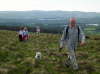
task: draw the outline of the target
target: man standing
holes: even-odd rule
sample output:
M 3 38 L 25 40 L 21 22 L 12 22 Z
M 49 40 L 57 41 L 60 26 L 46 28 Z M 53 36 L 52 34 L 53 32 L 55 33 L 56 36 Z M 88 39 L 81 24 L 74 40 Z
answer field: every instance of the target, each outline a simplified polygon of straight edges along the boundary
M 63 32 L 63 33 L 60 44 L 60 51 L 64 46 L 65 44 L 65 48 L 67 46 L 69 54 L 68 52 L 68 60 L 66 61 L 65 65 L 70 66 L 75 70 L 77 70 L 79 68 L 76 60 L 76 56 L 75 52 L 77 48 L 78 43 L 80 43 L 81 46 L 85 44 L 85 36 L 81 28 L 77 25 L 76 24 L 76 19 L 75 18 L 71 18 L 69 22 L 71 23 L 67 26 L 65 28 Z

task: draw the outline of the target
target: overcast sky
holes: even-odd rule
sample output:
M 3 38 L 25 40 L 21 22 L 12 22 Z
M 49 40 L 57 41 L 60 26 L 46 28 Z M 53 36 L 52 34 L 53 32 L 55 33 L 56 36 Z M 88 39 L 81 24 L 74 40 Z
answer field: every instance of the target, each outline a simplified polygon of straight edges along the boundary
M 10 10 L 11 11 L 16 11 L 14 10 L 19 11 L 34 10 L 48 10 L 46 11 L 51 10 L 56 10 L 71 11 L 79 11 L 94 12 L 100 12 L 100 0 L 0 0 L 0 11 L 6 11 Z

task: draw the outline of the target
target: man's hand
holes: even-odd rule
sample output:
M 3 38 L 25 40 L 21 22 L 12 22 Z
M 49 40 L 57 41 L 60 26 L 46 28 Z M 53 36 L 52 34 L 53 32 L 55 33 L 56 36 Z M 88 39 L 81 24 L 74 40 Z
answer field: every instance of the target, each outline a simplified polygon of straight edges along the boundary
M 80 46 L 84 46 L 86 43 L 85 42 L 81 42 L 80 45 Z

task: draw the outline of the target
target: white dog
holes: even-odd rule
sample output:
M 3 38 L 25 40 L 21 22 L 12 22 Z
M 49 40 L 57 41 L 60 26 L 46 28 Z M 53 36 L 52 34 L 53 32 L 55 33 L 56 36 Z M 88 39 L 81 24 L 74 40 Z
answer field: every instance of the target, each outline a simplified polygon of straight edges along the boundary
M 41 52 L 36 52 L 35 59 L 40 60 L 42 55 L 41 56 Z

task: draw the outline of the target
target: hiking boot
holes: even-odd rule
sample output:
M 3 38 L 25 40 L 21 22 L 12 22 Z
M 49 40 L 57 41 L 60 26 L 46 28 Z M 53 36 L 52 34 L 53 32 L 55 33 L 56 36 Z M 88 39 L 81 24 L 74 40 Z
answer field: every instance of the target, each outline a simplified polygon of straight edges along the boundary
M 64 64 L 66 67 L 70 67 L 70 63 L 69 62 L 65 62 Z
M 73 70 L 78 70 L 79 69 L 78 65 L 73 65 Z
M 70 64 L 70 59 L 68 58 L 65 62 L 65 66 L 68 67 L 70 67 L 71 63 Z

